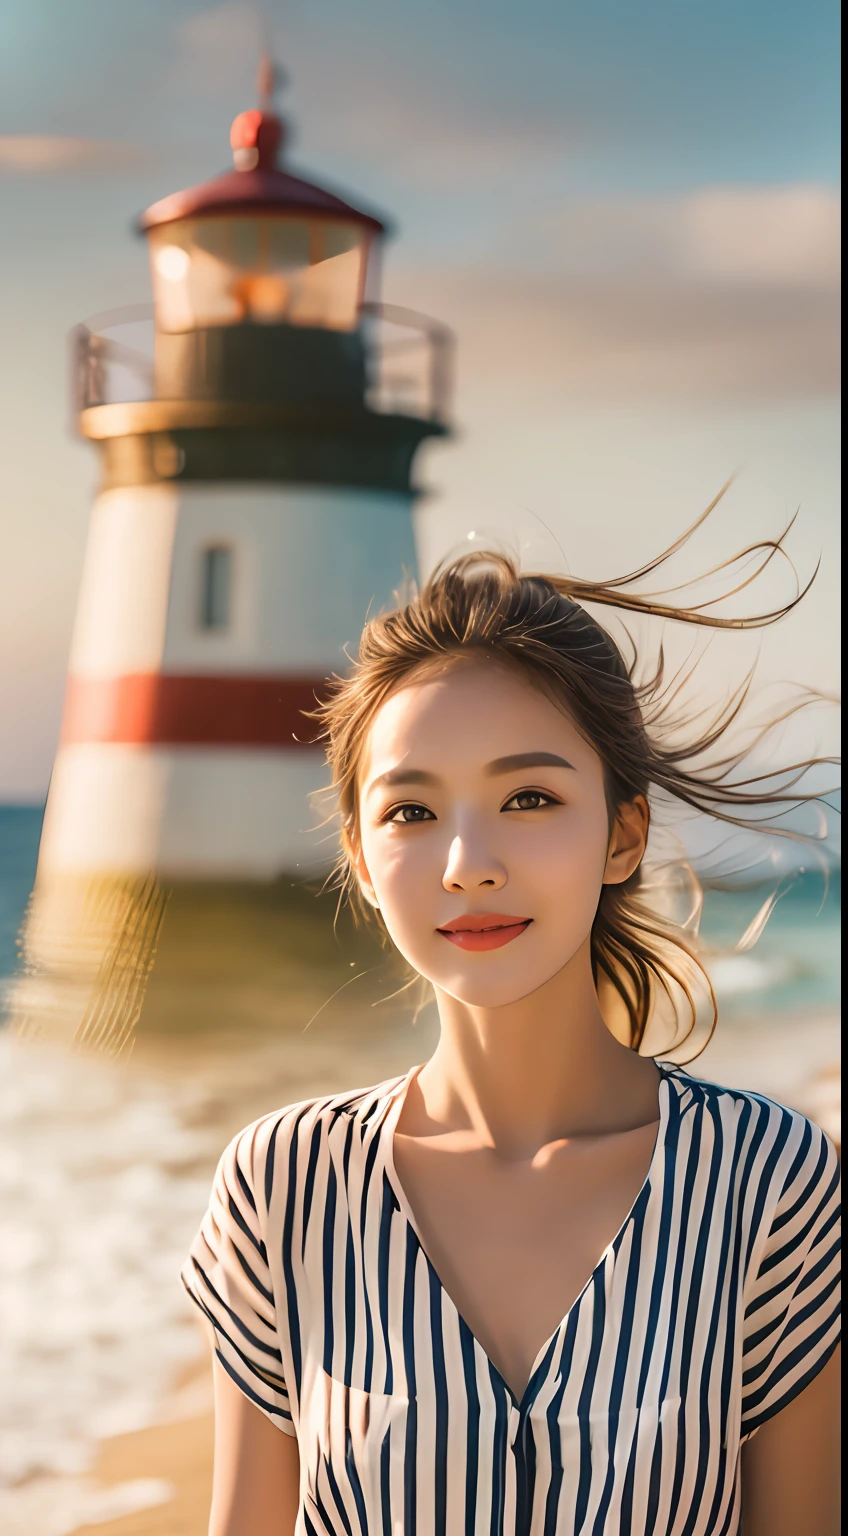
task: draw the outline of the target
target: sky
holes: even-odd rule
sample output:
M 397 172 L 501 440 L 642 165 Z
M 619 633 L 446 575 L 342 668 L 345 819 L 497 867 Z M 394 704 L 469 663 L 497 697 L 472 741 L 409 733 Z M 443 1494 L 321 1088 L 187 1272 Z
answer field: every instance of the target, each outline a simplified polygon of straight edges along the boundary
M 833 690 L 838 682 L 838 10 L 833 0 L 676 0 L 522 0 L 428 0 L 295 0 L 262 6 L 233 0 L 34 0 L 0 6 L 0 336 L 0 799 L 38 801 L 46 791 L 58 731 L 66 662 L 96 469 L 93 452 L 72 436 L 68 398 L 67 333 L 95 312 L 149 299 L 146 253 L 131 224 L 148 202 L 226 167 L 230 120 L 253 101 L 257 55 L 266 40 L 289 76 L 279 103 L 291 126 L 291 165 L 389 217 L 396 233 L 386 255 L 384 297 L 441 318 L 457 333 L 456 436 L 422 453 L 418 536 L 423 567 L 473 536 L 513 546 L 526 563 L 602 577 L 632 568 L 677 536 L 734 471 L 739 475 L 714 520 L 687 556 L 687 574 L 775 530 L 800 506 L 789 547 L 803 576 L 823 557 L 813 597 L 759 644 L 763 683 L 795 681 Z M 700 675 L 707 689 L 737 674 L 755 656 L 756 640 L 713 646 Z

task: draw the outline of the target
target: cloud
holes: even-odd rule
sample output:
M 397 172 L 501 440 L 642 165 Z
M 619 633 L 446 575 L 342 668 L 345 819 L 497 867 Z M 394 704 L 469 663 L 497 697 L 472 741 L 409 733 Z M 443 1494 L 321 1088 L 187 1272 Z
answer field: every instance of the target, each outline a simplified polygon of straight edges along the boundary
M 778 285 L 666 283 L 656 277 L 595 280 L 581 277 L 485 273 L 471 270 L 450 272 L 389 272 L 386 297 L 437 316 L 453 328 L 458 340 L 459 405 L 465 392 L 490 397 L 511 395 L 522 414 L 575 401 L 641 402 L 650 398 L 678 402 L 772 401 L 833 395 L 839 389 L 839 335 L 837 295 L 827 287 Z
M 826 285 L 839 281 L 841 213 L 839 192 L 827 187 L 801 184 L 778 187 L 718 187 L 703 189 L 682 200 L 678 211 L 680 260 L 696 276 L 712 279 L 762 283 Z
M 525 237 L 541 263 L 575 275 L 628 280 L 667 279 L 693 284 L 830 287 L 838 283 L 840 267 L 840 197 L 835 188 L 804 183 L 779 186 L 718 185 L 695 189 L 676 197 L 585 200 L 542 217 Z
M 66 171 L 109 171 L 147 166 L 152 158 L 148 150 L 132 144 L 62 135 L 40 135 L 0 134 L 0 174 L 48 175 Z
M 611 198 L 576 201 L 521 227 L 505 229 L 491 247 L 486 270 L 411 277 L 411 290 L 421 297 L 403 297 L 398 281 L 392 296 L 443 316 L 458 331 L 461 374 L 473 371 L 475 387 L 494 389 L 508 375 L 517 398 L 618 400 L 761 401 L 835 395 L 839 388 L 839 308 L 840 202 L 837 190 L 809 183 L 771 187 L 728 185 L 698 188 L 675 197 Z

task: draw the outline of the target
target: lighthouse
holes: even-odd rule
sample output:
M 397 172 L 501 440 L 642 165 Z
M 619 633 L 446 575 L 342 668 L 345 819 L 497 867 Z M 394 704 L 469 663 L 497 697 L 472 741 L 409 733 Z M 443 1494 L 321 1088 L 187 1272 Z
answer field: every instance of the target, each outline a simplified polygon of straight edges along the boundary
M 37 883 L 91 876 L 211 880 L 265 880 L 326 865 L 335 854 L 332 838 L 315 832 L 309 797 L 324 781 L 324 760 L 306 717 L 329 674 L 345 670 L 368 611 L 379 610 L 416 565 L 413 524 L 415 456 L 421 442 L 448 432 L 449 334 L 436 323 L 380 303 L 380 261 L 386 223 L 287 168 L 284 123 L 273 109 L 273 70 L 262 63 L 259 108 L 238 115 L 231 128 L 232 170 L 154 203 L 138 221 L 151 258 L 152 316 L 132 309 L 79 328 L 74 340 L 74 410 L 81 434 L 98 452 L 100 481 L 93 509 L 72 645 L 61 737 L 50 786 Z

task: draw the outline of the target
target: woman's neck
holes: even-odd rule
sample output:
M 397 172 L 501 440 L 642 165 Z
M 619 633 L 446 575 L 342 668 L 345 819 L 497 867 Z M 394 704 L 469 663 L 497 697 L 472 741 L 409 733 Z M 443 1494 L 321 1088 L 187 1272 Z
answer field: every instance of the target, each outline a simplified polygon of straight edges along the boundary
M 439 1045 L 417 1077 L 415 1097 L 432 1130 L 465 1132 L 506 1159 L 529 1159 L 542 1147 L 569 1137 L 625 1131 L 657 1120 L 658 1069 L 650 1059 L 640 1057 L 613 1037 L 603 1020 L 593 980 L 588 940 L 571 962 L 532 995 L 498 1008 L 479 1008 L 437 992 L 441 1029 Z

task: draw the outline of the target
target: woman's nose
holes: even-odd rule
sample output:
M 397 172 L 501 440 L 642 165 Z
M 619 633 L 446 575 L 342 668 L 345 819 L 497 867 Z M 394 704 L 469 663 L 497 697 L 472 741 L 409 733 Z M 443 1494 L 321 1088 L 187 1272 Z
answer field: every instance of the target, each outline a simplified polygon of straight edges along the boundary
M 451 843 L 442 882 L 445 889 L 451 892 L 470 892 L 483 888 L 490 890 L 499 890 L 505 885 L 507 877 L 505 867 L 492 855 L 487 853 L 468 837 L 457 835 Z

